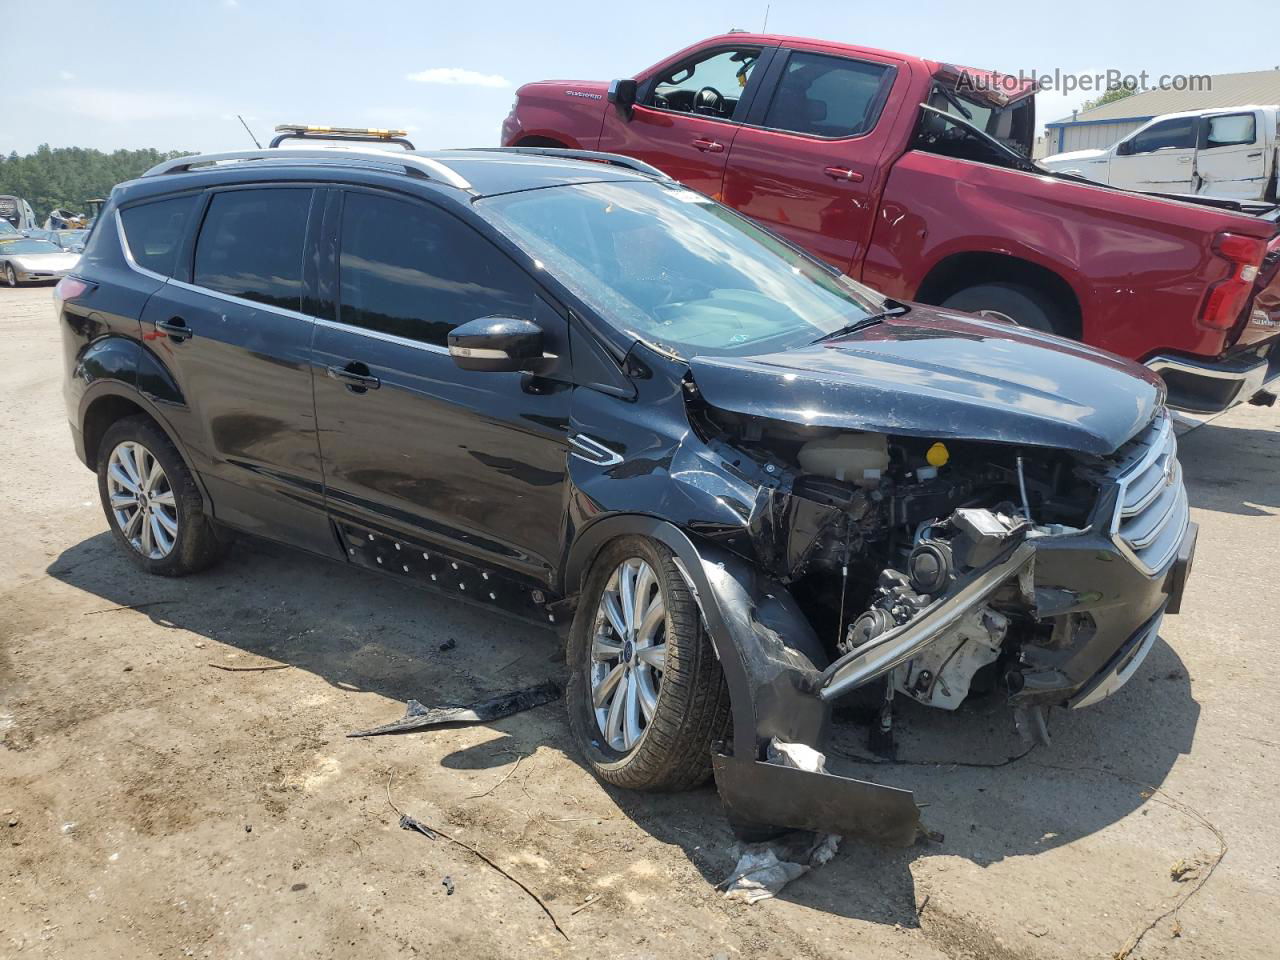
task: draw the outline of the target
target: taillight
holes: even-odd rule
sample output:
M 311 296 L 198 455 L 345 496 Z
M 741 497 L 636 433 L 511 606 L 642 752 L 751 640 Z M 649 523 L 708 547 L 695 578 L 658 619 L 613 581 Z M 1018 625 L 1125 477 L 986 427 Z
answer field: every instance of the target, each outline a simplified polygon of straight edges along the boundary
M 63 277 L 56 286 L 54 291 L 55 297 L 63 301 L 76 299 L 94 288 L 96 284 L 69 275 Z
M 1235 323 L 1247 302 L 1266 251 L 1265 241 L 1258 238 L 1223 232 L 1216 235 L 1212 246 L 1215 253 L 1231 263 L 1231 272 L 1227 278 L 1212 285 L 1207 294 L 1199 322 L 1208 329 L 1229 330 Z

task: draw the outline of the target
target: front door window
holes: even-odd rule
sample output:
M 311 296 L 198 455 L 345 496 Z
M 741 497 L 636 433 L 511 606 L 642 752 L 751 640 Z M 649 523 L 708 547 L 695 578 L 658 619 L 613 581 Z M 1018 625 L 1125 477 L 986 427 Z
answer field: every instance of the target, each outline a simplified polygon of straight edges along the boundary
M 649 97 L 649 105 L 661 109 L 707 116 L 723 119 L 734 119 L 740 100 L 760 54 L 759 48 L 743 48 L 718 51 L 700 60 L 686 63 L 658 78 Z

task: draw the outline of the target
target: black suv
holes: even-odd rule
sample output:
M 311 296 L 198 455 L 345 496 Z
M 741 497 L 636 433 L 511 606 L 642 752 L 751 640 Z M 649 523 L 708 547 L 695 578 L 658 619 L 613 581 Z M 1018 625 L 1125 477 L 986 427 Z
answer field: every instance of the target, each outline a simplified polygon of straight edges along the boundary
M 911 840 L 919 824 L 911 793 L 822 773 L 820 751 L 834 698 L 870 690 L 886 732 L 894 694 L 952 710 L 970 694 L 1001 692 L 1034 736 L 1048 706 L 1083 706 L 1107 696 L 1132 676 L 1180 598 L 1195 539 L 1159 380 L 1138 366 L 1069 341 L 990 320 L 889 300 L 828 268 L 733 212 L 636 161 L 600 154 L 525 149 L 424 152 L 310 148 L 179 158 L 115 189 L 75 273 L 58 286 L 69 414 L 79 457 L 96 472 L 108 523 L 123 549 L 148 573 L 182 576 L 219 560 L 232 530 L 270 538 L 567 631 L 569 721 L 590 767 L 610 783 L 647 790 L 689 788 L 712 772 L 738 826 L 775 824 Z

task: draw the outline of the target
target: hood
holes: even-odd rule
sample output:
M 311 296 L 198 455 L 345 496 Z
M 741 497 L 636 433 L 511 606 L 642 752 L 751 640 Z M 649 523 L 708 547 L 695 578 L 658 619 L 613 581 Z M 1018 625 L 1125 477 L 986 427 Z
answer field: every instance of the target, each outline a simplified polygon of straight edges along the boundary
M 1043 158 L 1038 162 L 1043 165 L 1052 167 L 1067 164 L 1083 162 L 1098 159 L 1106 156 L 1109 152 L 1108 150 L 1092 148 L 1060 153 Z
M 964 439 L 1064 449 L 1091 455 L 1109 455 L 1149 421 L 1163 401 L 1164 385 L 1155 374 L 1123 358 L 1025 328 L 915 305 L 911 311 L 835 340 L 766 355 L 743 357 L 696 357 L 689 361 L 693 377 L 707 403 L 733 412 L 789 422 L 911 436 Z

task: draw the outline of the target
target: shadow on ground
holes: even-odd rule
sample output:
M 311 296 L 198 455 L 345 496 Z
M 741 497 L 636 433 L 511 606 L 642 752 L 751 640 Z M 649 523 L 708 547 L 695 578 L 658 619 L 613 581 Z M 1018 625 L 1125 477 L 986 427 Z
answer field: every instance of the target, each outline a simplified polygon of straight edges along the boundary
M 1173 649 L 1158 643 L 1136 680 L 1114 698 L 1091 710 L 1054 717 L 1054 745 L 1003 766 L 959 766 L 956 762 L 997 765 L 1025 749 L 1013 731 L 1008 710 L 984 702 L 949 715 L 907 703 L 900 712 L 900 764 L 859 763 L 835 754 L 864 754 L 862 728 L 838 723 L 831 759 L 836 772 L 914 789 L 927 826 L 945 837 L 904 851 L 848 841 L 833 863 L 787 887 L 783 898 L 834 914 L 911 928 L 918 924 L 910 863 L 919 855 L 954 854 L 984 865 L 1045 850 L 1100 830 L 1132 812 L 1145 801 L 1132 781 L 1159 786 L 1176 759 L 1190 749 L 1198 715 L 1185 670 Z M 548 679 L 564 680 L 560 639 L 550 632 L 400 584 L 390 578 L 255 540 L 240 540 L 227 563 L 201 576 L 180 580 L 145 577 L 132 566 L 105 532 L 67 549 L 48 569 L 50 576 L 103 598 L 102 615 L 118 607 L 135 607 L 161 626 L 183 629 L 248 653 L 291 664 L 343 690 L 375 692 L 393 701 L 465 702 Z M 733 837 L 710 787 L 671 797 L 608 789 L 621 811 L 658 840 L 679 847 L 710 884 L 721 882 L 733 865 Z M 446 756 L 444 766 L 461 770 L 488 769 L 510 764 L 512 747 L 531 729 L 527 713 L 490 724 L 505 736 Z M 559 702 L 536 708 L 546 744 L 580 763 Z M 398 707 L 354 721 L 363 728 L 399 718 Z
M 1182 464 L 1192 506 L 1203 510 L 1247 516 L 1269 515 L 1280 508 L 1280 483 L 1275 479 L 1280 473 L 1280 432 L 1232 425 L 1218 420 L 1197 427 L 1179 438 L 1179 458 Z

